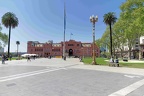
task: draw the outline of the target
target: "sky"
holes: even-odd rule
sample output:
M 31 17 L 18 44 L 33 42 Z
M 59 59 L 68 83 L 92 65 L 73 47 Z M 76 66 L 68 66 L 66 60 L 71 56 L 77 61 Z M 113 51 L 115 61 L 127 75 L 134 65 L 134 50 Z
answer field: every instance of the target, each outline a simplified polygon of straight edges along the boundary
M 40 43 L 44 43 L 48 41 L 49 40 L 53 40 L 54 43 L 58 43 L 62 41 L 63 41 L 64 35 L 64 0 L 0 0 L 0 17 L 1 17 L 7 12 L 12 12 L 15 14 L 19 21 L 18 27 L 15 28 L 11 30 L 11 35 L 10 52 L 16 52 L 17 48 L 16 41 L 20 41 L 19 50 L 19 52 L 27 52 L 27 41 L 39 41 Z M 109 12 L 114 12 L 116 13 L 116 17 L 118 18 L 120 13 L 121 12 L 119 7 L 122 3 L 126 1 L 127 0 L 65 0 L 66 8 L 66 41 L 67 41 L 71 39 L 78 41 L 85 42 L 92 42 L 92 24 L 89 19 L 89 17 L 93 15 L 98 16 L 98 22 L 96 22 L 95 27 L 95 39 L 97 39 L 101 38 L 104 32 L 105 32 L 106 26 L 103 21 L 103 15 Z M 2 29 L 1 32 L 8 34 L 8 29 L 1 23 Z M 4 46 L 4 51 L 6 52 L 8 48 Z M 74 35 L 69 35 L 72 34 Z M 1 18 L 0 21 L 1 22 Z

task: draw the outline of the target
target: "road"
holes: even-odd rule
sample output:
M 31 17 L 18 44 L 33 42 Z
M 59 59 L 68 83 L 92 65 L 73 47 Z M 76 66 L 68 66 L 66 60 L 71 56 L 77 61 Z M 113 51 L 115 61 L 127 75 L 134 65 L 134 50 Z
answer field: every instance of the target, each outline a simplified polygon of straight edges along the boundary
M 0 64 L 0 96 L 144 96 L 144 69 L 126 68 L 121 68 L 96 65 L 84 65 L 76 58 L 69 58 L 65 61 L 61 59 L 55 58 L 50 59 L 44 58 L 33 60 L 30 62 L 25 61 L 27 60 L 7 61 L 5 65 Z

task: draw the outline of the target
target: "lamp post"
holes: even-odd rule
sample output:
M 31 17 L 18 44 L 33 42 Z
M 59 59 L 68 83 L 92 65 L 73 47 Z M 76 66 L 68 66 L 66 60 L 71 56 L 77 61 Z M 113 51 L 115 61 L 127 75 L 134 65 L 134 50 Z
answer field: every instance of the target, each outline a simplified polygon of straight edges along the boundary
M 98 16 L 93 17 L 95 16 L 93 15 L 91 16 L 90 17 L 90 21 L 93 25 L 93 59 L 92 64 L 95 65 L 96 63 L 96 61 L 95 56 L 96 58 L 95 53 L 95 22 L 99 21 L 98 20 Z

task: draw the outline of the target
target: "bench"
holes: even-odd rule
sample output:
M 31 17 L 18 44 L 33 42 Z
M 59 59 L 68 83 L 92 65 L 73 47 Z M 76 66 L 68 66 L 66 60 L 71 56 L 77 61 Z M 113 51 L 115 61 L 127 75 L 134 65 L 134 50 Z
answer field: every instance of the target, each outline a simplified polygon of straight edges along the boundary
M 111 62 L 109 62 L 109 66 L 115 67 L 119 67 L 119 63 Z

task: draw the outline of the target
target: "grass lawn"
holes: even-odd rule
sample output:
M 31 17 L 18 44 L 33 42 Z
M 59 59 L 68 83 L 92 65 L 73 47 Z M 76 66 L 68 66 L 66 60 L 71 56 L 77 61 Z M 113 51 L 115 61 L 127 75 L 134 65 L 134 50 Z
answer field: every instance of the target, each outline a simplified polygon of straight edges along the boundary
M 124 67 L 137 68 L 144 68 L 144 63 L 132 63 L 124 62 L 120 62 L 120 66 Z
M 137 68 L 144 68 L 144 62 L 141 63 L 137 62 L 133 63 L 127 62 L 119 62 L 120 66 L 124 67 Z M 108 66 L 109 61 L 109 59 L 105 58 L 96 58 L 96 60 L 97 64 L 102 65 Z M 92 58 L 88 57 L 83 59 L 84 64 L 91 64 L 92 62 Z M 107 60 L 108 60 L 108 61 L 104 61 Z
M 96 58 L 96 60 L 97 64 L 102 65 L 108 65 L 108 62 L 104 60 L 109 60 L 105 58 Z M 88 58 L 84 58 L 83 61 L 85 64 L 91 64 L 92 62 L 92 58 L 90 57 L 86 57 Z

